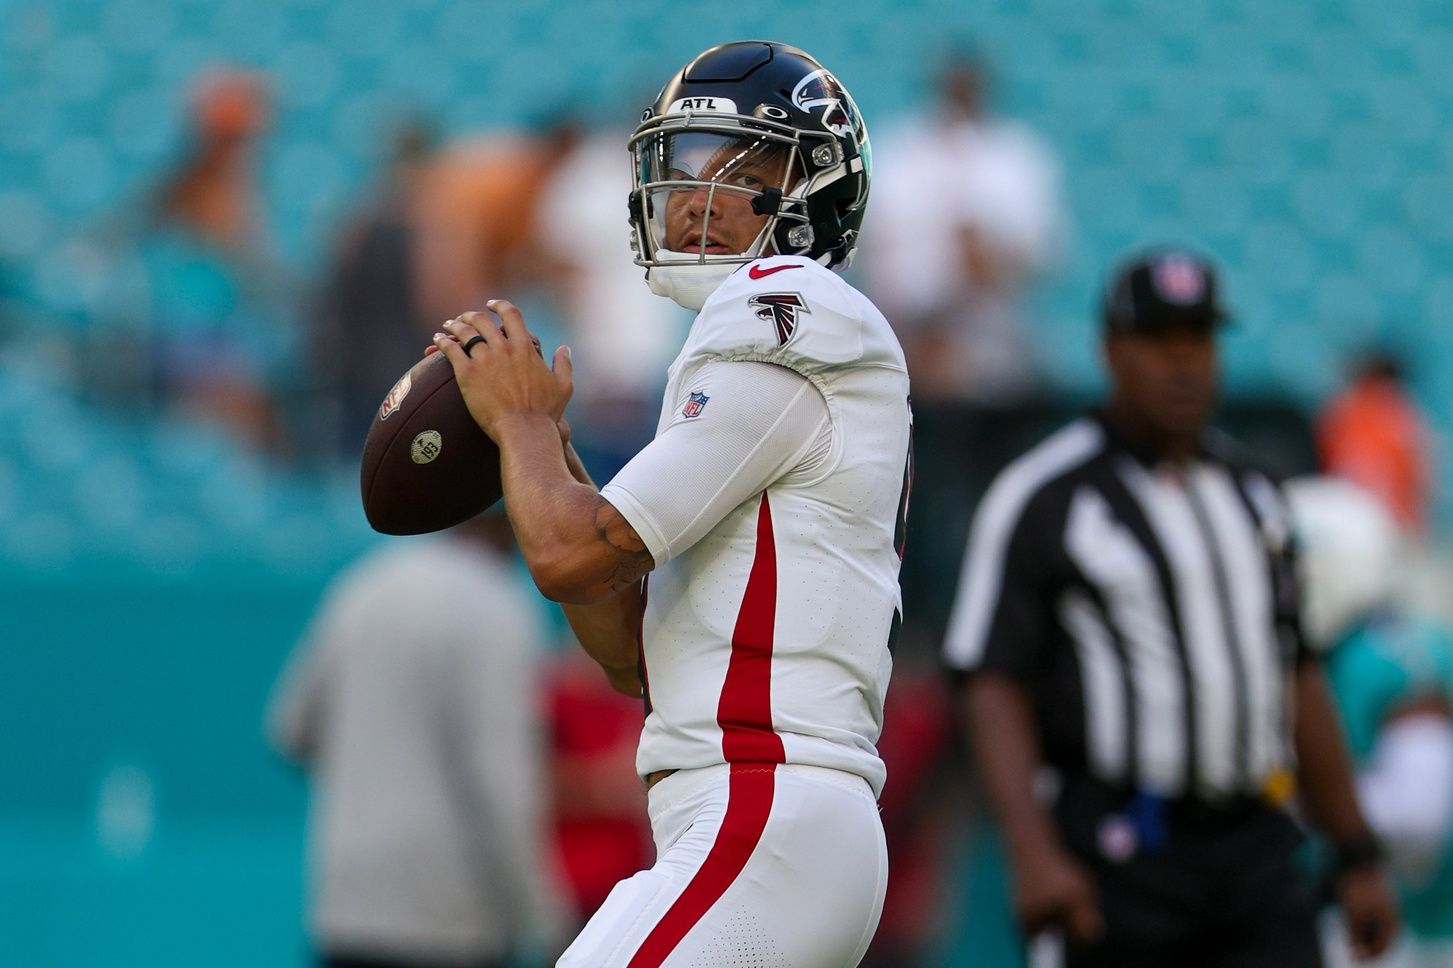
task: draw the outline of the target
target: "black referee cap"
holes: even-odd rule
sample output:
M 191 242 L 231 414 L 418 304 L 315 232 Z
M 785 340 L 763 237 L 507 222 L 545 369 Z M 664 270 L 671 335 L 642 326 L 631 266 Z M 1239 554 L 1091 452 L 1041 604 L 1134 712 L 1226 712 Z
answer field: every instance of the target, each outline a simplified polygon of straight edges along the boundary
M 1105 293 L 1102 321 L 1107 331 L 1134 332 L 1153 331 L 1169 325 L 1201 325 L 1212 329 L 1229 318 L 1219 299 L 1217 274 L 1206 258 L 1185 249 L 1166 247 L 1143 254 L 1123 264 L 1117 271 Z

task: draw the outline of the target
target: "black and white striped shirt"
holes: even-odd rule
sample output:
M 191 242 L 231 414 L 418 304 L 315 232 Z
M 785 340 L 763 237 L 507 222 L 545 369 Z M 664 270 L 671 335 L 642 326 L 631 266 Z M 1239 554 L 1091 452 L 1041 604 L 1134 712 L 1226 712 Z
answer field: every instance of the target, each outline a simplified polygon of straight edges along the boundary
M 1209 799 L 1258 794 L 1269 775 L 1291 766 L 1288 699 L 1288 672 L 1303 654 L 1287 515 L 1281 495 L 1269 478 L 1229 454 L 1230 448 L 1214 442 L 1189 461 L 1158 461 L 1138 453 L 1097 415 L 1066 426 L 999 474 L 975 514 L 945 647 L 947 663 L 963 671 L 990 670 L 1009 675 L 1030 688 L 1047 761 L 1065 771 L 1085 771 L 1103 782 L 1170 796 L 1192 795 Z

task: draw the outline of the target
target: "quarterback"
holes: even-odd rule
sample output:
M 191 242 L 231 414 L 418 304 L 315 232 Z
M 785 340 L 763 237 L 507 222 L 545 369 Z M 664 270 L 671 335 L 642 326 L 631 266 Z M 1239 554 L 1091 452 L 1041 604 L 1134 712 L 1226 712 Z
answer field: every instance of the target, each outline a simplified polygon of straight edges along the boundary
M 449 322 L 434 341 L 452 363 L 471 413 L 500 448 L 505 499 L 523 554 L 542 593 L 562 603 L 578 639 L 618 689 L 644 698 L 646 713 L 636 766 L 648 785 L 656 864 L 619 884 L 559 962 L 580 968 L 739 965 L 841 968 L 859 963 L 878 923 L 886 882 L 886 852 L 876 802 L 886 774 L 876 750 L 900 604 L 898 572 L 911 469 L 908 379 L 899 343 L 877 308 L 836 274 L 852 256 L 868 198 L 871 158 L 866 128 L 851 97 L 833 75 L 802 50 L 770 42 L 740 42 L 710 48 L 669 80 L 629 143 L 636 174 L 629 210 L 639 263 L 652 290 L 700 313 L 671 368 L 655 439 L 598 491 L 580 466 L 562 416 L 571 391 L 572 359 L 563 346 L 549 368 L 536 354 L 519 310 L 499 299 Z

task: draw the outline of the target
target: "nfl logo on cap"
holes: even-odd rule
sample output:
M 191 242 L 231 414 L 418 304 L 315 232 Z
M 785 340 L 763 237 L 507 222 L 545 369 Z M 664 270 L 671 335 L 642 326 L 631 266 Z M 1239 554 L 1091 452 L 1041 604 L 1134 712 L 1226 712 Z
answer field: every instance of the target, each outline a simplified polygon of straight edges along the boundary
M 1215 327 L 1226 320 L 1227 314 L 1218 297 L 1219 287 L 1215 268 L 1208 260 L 1189 250 L 1163 247 L 1127 260 L 1118 267 L 1105 291 L 1101 305 L 1102 319 L 1107 329 L 1124 332 L 1152 332 L 1167 326 Z
M 1157 260 L 1152 267 L 1152 279 L 1157 292 L 1166 302 L 1178 305 L 1193 305 L 1203 300 L 1206 294 L 1207 280 L 1201 266 L 1183 254 L 1175 253 L 1166 255 Z

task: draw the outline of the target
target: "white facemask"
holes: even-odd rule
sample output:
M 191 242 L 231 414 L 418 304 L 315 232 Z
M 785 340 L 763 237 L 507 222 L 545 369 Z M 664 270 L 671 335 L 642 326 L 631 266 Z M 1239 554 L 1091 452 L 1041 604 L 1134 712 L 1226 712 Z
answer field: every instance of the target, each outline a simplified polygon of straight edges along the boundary
M 699 312 L 714 291 L 744 263 L 771 253 L 767 238 L 777 219 L 770 219 L 742 256 L 731 257 L 732 261 L 717 261 L 697 262 L 695 253 L 674 251 L 663 248 L 657 249 L 657 257 L 671 261 L 680 260 L 680 264 L 659 265 L 648 268 L 647 283 L 652 292 L 671 299 L 684 308 Z

